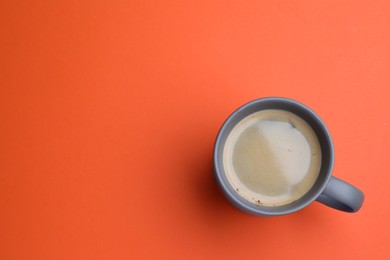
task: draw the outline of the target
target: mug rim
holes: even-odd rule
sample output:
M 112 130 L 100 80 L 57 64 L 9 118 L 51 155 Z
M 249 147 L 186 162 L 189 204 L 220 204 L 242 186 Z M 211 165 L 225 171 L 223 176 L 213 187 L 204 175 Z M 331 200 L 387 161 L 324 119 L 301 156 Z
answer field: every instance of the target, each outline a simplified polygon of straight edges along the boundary
M 242 105 L 232 112 L 225 121 L 219 131 L 214 146 L 213 161 L 214 171 L 214 175 L 218 183 L 226 198 L 236 207 L 244 211 L 255 215 L 270 216 L 275 216 L 289 214 L 295 212 L 304 208 L 313 202 L 323 191 L 331 178 L 334 162 L 334 149 L 332 139 L 328 129 L 320 117 L 311 109 L 305 105 L 293 99 L 281 97 L 265 97 L 250 101 Z M 322 133 L 323 139 L 319 140 L 321 144 L 325 143 L 328 147 L 328 162 L 326 166 L 321 165 L 321 172 L 325 166 L 324 172 L 321 177 L 322 181 L 320 183 L 320 175 L 317 179 L 315 185 L 301 198 L 291 203 L 282 206 L 270 207 L 257 205 L 245 199 L 235 192 L 227 179 L 224 169 L 222 160 L 219 159 L 223 157 L 223 150 L 227 137 L 230 133 L 231 129 L 239 122 L 246 117 L 245 112 L 249 109 L 257 106 L 263 103 L 267 103 L 271 105 L 283 105 L 291 109 L 283 109 L 294 113 L 293 108 L 298 109 L 316 123 Z M 266 109 L 256 109 L 255 112 Z M 295 113 L 297 116 L 302 117 L 302 115 Z M 315 131 L 317 136 L 321 133 Z M 313 125 L 308 122 L 312 129 Z M 322 159 L 321 164 L 325 160 Z M 323 149 L 322 144 L 320 149 Z

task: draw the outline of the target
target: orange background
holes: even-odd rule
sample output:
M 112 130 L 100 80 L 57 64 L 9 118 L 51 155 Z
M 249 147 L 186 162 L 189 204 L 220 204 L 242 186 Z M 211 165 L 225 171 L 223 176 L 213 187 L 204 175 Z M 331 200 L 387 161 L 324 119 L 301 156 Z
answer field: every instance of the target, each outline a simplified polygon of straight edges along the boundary
M 285 259 L 289 257 L 300 259 L 390 259 L 389 199 L 390 195 L 390 119 L 390 5 L 388 1 L 0 1 L 0 259 L 240 259 L 246 257 L 258 259 Z M 255 217 L 238 211 L 224 199 L 212 177 L 212 150 L 217 131 L 227 116 L 240 105 L 256 98 L 275 95 L 293 98 L 304 103 L 316 111 L 327 124 L 334 138 L 336 157 L 334 175 L 352 183 L 364 191 L 366 199 L 361 211 L 355 214 L 342 213 L 316 203 L 294 214 L 272 218 Z

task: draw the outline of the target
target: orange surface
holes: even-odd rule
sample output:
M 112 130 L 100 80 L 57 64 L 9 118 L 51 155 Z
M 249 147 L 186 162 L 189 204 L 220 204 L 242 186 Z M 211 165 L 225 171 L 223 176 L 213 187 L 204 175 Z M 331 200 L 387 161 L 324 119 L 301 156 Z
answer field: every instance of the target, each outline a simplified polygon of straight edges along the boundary
M 388 1 L 0 1 L 0 259 L 241 259 L 248 257 L 260 259 L 389 259 L 390 167 L 390 5 Z M 252 99 L 275 95 L 297 99 L 315 110 L 326 122 L 334 138 L 336 157 L 334 175 L 350 182 L 363 190 L 367 198 L 359 214 L 346 214 L 315 203 L 294 214 L 273 218 L 259 218 L 238 211 L 225 200 L 214 182 L 211 168 L 213 143 L 219 128 L 225 119 L 235 108 Z

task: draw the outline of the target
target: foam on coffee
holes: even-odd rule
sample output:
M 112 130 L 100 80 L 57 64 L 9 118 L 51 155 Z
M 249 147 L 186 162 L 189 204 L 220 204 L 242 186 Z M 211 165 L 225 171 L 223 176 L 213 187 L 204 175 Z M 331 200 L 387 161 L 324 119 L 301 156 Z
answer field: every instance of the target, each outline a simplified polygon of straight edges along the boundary
M 228 179 L 233 188 L 244 198 L 250 202 L 264 206 L 278 206 L 285 205 L 297 200 L 310 190 L 317 178 L 321 167 L 321 149 L 319 141 L 313 129 L 300 117 L 288 111 L 275 109 L 268 109 L 251 114 L 239 122 L 230 133 L 225 144 L 223 156 L 224 168 Z

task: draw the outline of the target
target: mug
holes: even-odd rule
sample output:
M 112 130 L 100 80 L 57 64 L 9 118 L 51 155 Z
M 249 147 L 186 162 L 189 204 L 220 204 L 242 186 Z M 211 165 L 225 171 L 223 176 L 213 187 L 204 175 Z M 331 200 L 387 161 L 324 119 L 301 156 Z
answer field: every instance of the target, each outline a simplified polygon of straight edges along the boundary
M 222 126 L 218 134 L 215 142 L 213 163 L 214 167 L 214 176 L 220 188 L 228 200 L 240 210 L 256 215 L 265 216 L 274 216 L 283 215 L 295 212 L 304 208 L 314 201 L 317 201 L 332 208 L 346 212 L 356 212 L 361 208 L 364 198 L 363 194 L 358 188 L 331 175 L 334 163 L 334 148 L 330 134 L 324 123 L 316 113 L 306 106 L 292 99 L 277 97 L 269 97 L 255 100 L 248 103 L 240 107 L 229 116 Z M 261 153 L 256 157 L 256 161 L 245 162 L 245 157 L 241 164 L 234 165 L 230 168 L 226 165 L 231 165 L 234 157 L 223 154 L 234 154 L 230 151 L 239 144 L 227 144 L 228 139 L 237 125 L 246 123 L 247 118 L 256 113 L 270 111 L 273 113 L 287 113 L 292 116 L 296 116 L 311 128 L 319 147 L 320 157 L 315 178 L 313 177 L 312 183 L 304 193 L 292 201 L 281 205 L 265 204 L 259 200 L 251 201 L 252 198 L 240 194 L 239 189 L 234 185 L 228 172 L 240 167 L 246 167 L 245 164 L 252 165 L 250 169 L 257 169 L 259 174 L 265 174 L 260 169 L 252 166 L 259 162 L 264 169 L 270 161 L 268 157 Z M 254 177 L 261 187 L 273 186 L 279 183 L 271 183 L 273 179 L 278 179 L 272 175 L 257 179 Z M 242 152 L 236 156 L 248 156 L 252 150 L 254 145 L 250 142 L 244 142 L 239 145 Z M 285 125 L 293 130 L 301 136 L 293 124 L 286 119 Z M 277 141 L 282 143 L 289 140 L 288 137 L 280 136 Z M 255 197 L 256 192 L 248 188 L 248 192 Z M 283 131 L 275 130 L 265 130 L 271 133 L 276 131 L 283 134 Z M 301 165 L 295 161 L 295 167 L 300 167 Z M 272 191 L 268 196 L 272 202 Z M 249 179 L 248 187 L 252 185 L 250 177 Z M 286 157 L 276 159 L 281 160 Z M 259 144 L 262 145 L 260 138 Z M 283 122 L 279 123 L 283 126 Z

